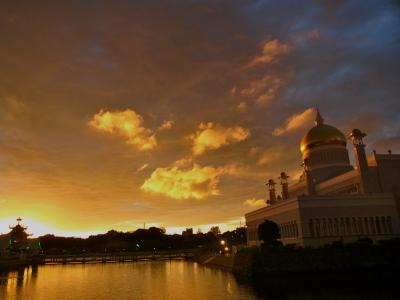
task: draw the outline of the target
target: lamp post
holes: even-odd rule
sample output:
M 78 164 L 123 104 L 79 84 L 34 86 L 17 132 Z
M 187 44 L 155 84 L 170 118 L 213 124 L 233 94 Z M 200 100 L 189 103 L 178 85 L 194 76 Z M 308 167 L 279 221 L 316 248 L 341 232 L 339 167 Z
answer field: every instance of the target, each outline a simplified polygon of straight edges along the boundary
M 220 242 L 221 248 L 220 253 L 223 254 L 227 254 L 229 250 L 229 248 L 227 242 L 225 240 L 221 240 Z

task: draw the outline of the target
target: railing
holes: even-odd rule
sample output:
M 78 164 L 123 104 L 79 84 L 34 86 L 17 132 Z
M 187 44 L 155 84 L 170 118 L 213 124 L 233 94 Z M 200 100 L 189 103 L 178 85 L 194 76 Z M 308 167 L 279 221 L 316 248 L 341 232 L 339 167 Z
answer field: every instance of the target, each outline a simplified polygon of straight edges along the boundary
M 98 253 L 76 254 L 47 255 L 46 255 L 43 263 L 48 264 L 59 264 L 100 263 L 123 262 L 129 262 L 151 260 L 181 260 L 192 259 L 194 255 L 192 251 L 182 251 L 178 252 L 133 252 L 111 253 Z

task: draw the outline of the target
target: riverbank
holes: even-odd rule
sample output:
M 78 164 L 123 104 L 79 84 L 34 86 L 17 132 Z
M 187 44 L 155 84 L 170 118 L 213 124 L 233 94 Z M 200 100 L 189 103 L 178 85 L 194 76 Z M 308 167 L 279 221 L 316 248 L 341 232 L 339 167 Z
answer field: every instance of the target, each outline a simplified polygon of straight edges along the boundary
M 44 264 L 44 257 L 40 255 L 26 256 L 28 255 L 14 256 L 16 255 L 4 256 L 4 255 L 0 257 L 0 269 L 18 268 L 39 265 Z
M 205 255 L 195 256 L 194 260 L 199 263 L 205 266 L 217 268 L 221 269 L 226 271 L 233 272 L 234 268 L 234 261 L 235 257 L 236 256 L 232 255 L 227 256 L 218 254 L 207 254 L 209 255 Z
M 363 242 L 346 245 L 338 245 L 319 248 L 298 248 L 281 246 L 243 249 L 235 255 L 226 256 L 215 254 L 197 255 L 194 260 L 203 265 L 232 272 L 237 277 L 244 280 L 261 281 L 267 280 L 270 284 L 279 285 L 289 281 L 293 286 L 305 284 L 310 281 L 330 284 L 335 281 L 341 280 L 341 285 L 350 284 L 357 278 L 359 283 L 362 278 L 366 282 L 382 281 L 391 282 L 400 269 L 400 240 L 394 240 L 376 244 Z

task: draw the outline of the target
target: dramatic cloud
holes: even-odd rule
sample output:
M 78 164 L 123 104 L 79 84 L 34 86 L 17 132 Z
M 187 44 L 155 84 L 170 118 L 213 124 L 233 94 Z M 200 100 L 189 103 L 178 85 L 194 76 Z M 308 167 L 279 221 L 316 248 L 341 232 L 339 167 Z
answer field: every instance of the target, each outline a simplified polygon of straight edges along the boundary
M 251 67 L 262 64 L 266 64 L 270 63 L 274 61 L 280 56 L 289 52 L 290 51 L 290 47 L 287 43 L 281 42 L 277 39 L 271 39 L 273 40 L 266 41 L 263 46 L 262 53 L 258 56 L 255 57 L 248 65 L 248 67 Z
M 160 127 L 159 126 L 158 130 L 167 130 L 171 129 L 174 123 L 175 122 L 171 120 L 168 120 L 164 121 Z
M 158 168 L 151 174 L 150 178 L 145 181 L 141 188 L 145 191 L 163 194 L 169 197 L 177 199 L 185 199 L 192 198 L 201 199 L 210 196 L 219 195 L 218 183 L 221 175 L 229 173 L 233 173 L 232 167 L 222 167 L 218 168 L 210 166 L 203 167 L 195 164 L 190 168 L 182 169 L 175 165 L 165 168 Z
M 125 138 L 127 144 L 133 145 L 139 150 L 143 151 L 146 150 L 150 150 L 156 147 L 157 143 L 155 136 L 151 130 L 143 127 L 143 118 L 133 110 L 127 109 L 123 111 L 106 111 L 102 110 L 98 113 L 90 120 L 89 125 L 98 130 L 108 133 L 120 135 Z
M 0 35 L 4 46 L 0 48 L 0 198 L 3 203 L 0 210 L 0 231 L 7 231 L 9 222 L 1 223 L 1 218 L 28 217 L 64 231 L 98 232 L 110 230 L 133 230 L 145 222 L 169 227 L 202 224 L 222 224 L 243 215 L 243 201 L 248 198 L 261 199 L 265 194 L 265 179 L 278 177 L 285 170 L 293 181 L 301 171 L 300 136 L 312 126 L 313 113 L 302 129 L 299 118 L 285 120 L 318 103 L 327 122 L 346 132 L 356 127 L 366 132 L 367 153 L 375 148 L 380 152 L 400 152 L 400 59 L 400 13 L 398 1 L 355 0 L 349 1 L 310 1 L 305 5 L 293 5 L 293 1 L 228 0 L 214 1 L 66 1 L 25 1 L 21 6 L 18 1 L 1 1 L 0 18 Z M 211 177 L 220 181 L 214 189 L 223 194 L 216 200 L 208 181 L 201 186 L 202 201 L 172 201 L 166 193 L 147 192 L 141 187 L 152 173 L 174 185 L 176 180 L 165 175 L 173 173 L 186 177 L 211 165 L 214 170 L 234 162 L 241 168 L 234 176 L 222 175 Z M 234 145 L 238 138 L 226 138 L 226 127 L 246 127 L 239 140 L 251 132 L 251 137 Z M 198 123 L 211 119 L 215 125 L 209 130 L 198 128 Z M 270 136 L 275 127 L 279 137 Z M 194 149 L 205 154 L 195 156 Z M 193 132 L 192 140 L 185 138 Z
M 304 111 L 300 113 L 296 114 L 295 114 L 288 119 L 282 127 L 279 127 L 274 130 L 272 134 L 276 136 L 279 136 L 302 128 L 309 127 L 312 123 L 312 122 L 315 118 L 315 111 L 313 108 L 309 108 Z
M 212 122 L 206 123 L 208 124 L 201 123 L 197 132 L 189 136 L 189 138 L 192 142 L 192 150 L 194 155 L 200 155 L 209 150 L 217 149 L 225 145 L 231 144 L 235 143 L 240 142 L 246 139 L 250 136 L 250 130 L 237 126 L 229 128 L 225 128 L 220 126 L 215 126 Z
M 250 199 L 246 199 L 243 203 L 244 206 L 255 208 L 253 207 L 261 207 L 266 205 L 266 203 L 264 199 L 248 198 Z

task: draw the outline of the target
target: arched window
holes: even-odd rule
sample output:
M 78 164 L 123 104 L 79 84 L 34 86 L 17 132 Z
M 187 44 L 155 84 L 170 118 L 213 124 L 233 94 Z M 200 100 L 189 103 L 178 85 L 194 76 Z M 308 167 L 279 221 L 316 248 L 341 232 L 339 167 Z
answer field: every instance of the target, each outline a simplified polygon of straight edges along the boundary
M 382 233 L 380 221 L 380 219 L 377 215 L 375 218 L 375 220 L 376 230 L 378 235 L 381 235 Z
M 381 222 L 380 220 L 382 227 L 382 232 L 383 234 L 387 234 L 388 233 L 386 221 L 384 216 L 381 216 Z
M 321 236 L 321 231 L 320 220 L 318 219 L 316 219 L 316 236 L 319 237 Z
M 387 216 L 386 219 L 387 226 L 389 234 L 392 234 L 393 230 L 392 232 L 392 223 L 391 216 Z
M 334 230 L 335 236 L 339 236 L 339 223 L 338 218 L 334 218 Z
M 334 234 L 333 227 L 332 218 L 329 218 L 328 221 L 328 234 L 329 236 L 333 236 Z
M 352 233 L 353 235 L 357 235 L 359 232 L 357 226 L 357 222 L 355 217 L 352 217 Z
M 369 217 L 369 223 L 371 232 L 374 236 L 376 233 L 376 231 L 374 219 L 373 217 Z
M 340 235 L 342 236 L 345 235 L 345 223 L 344 218 L 340 218 L 340 229 L 339 227 L 340 231 Z
M 370 231 L 368 219 L 366 216 L 364 219 L 364 224 L 365 234 L 369 235 L 370 233 Z
M 311 237 L 315 237 L 315 232 L 314 223 L 312 219 L 310 219 L 309 222 L 309 229 L 310 235 Z
M 350 219 L 351 218 L 347 217 L 345 219 L 346 235 L 351 235 L 351 228 Z
M 363 222 L 362 217 L 358 217 L 358 233 L 361 235 L 365 234 L 365 232 L 363 228 Z
M 322 234 L 323 236 L 327 236 L 327 223 L 325 218 L 323 218 L 322 221 Z
M 296 220 L 295 223 L 295 234 L 297 238 L 299 236 L 298 225 Z
M 293 222 L 290 222 L 290 236 L 293 238 L 295 236 L 294 231 L 294 226 Z

